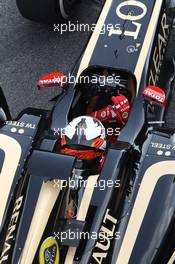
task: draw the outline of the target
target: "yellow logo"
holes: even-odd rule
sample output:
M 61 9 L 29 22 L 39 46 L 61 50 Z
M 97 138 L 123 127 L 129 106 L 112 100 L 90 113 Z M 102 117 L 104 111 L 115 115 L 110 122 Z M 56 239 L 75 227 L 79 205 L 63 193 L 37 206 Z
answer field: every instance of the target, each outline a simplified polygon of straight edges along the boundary
M 122 116 L 124 119 L 128 118 L 128 112 L 124 112 L 123 111 Z
M 58 244 L 55 238 L 53 237 L 48 237 L 42 244 L 40 249 L 39 256 L 39 263 L 42 264 L 59 264 L 59 249 Z
M 106 112 L 104 110 L 101 114 L 101 117 L 104 118 L 106 117 Z

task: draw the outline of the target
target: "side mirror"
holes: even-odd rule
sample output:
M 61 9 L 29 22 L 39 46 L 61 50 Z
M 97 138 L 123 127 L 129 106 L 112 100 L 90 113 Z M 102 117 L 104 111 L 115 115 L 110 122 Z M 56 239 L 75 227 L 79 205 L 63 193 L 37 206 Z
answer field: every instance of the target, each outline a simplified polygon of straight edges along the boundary
M 66 76 L 62 73 L 58 72 L 55 72 L 48 74 L 41 77 L 37 83 L 37 86 L 39 90 L 46 90 L 55 89 L 64 88 L 64 87 L 66 83 Z
M 163 107 L 165 106 L 166 102 L 166 96 L 164 90 L 156 86 L 150 86 L 146 87 L 143 91 L 143 95 L 144 99 L 145 100 L 151 105 L 157 105 Z

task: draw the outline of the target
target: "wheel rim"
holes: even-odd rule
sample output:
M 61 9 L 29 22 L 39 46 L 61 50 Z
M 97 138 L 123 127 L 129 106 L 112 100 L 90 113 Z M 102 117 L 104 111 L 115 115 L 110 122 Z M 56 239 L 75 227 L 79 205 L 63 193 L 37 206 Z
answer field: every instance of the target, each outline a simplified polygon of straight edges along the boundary
M 64 0 L 59 0 L 60 11 L 62 16 L 64 19 L 68 19 L 68 14 L 67 14 L 65 9 L 64 6 Z
M 75 0 L 59 0 L 60 11 L 62 16 L 64 19 L 68 19 L 69 15 L 69 12 L 72 6 L 75 2 Z

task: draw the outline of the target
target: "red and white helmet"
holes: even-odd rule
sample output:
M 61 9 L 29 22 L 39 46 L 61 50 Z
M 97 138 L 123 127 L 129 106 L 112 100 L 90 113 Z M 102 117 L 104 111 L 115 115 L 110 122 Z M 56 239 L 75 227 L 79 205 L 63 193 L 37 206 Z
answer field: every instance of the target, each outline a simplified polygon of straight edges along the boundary
M 97 158 L 102 156 L 106 148 L 106 142 L 105 129 L 102 123 L 97 119 L 92 117 L 86 116 L 81 116 L 74 119 L 67 125 L 63 131 L 63 134 L 61 140 L 61 152 L 67 154 L 75 156 L 80 159 L 92 159 Z

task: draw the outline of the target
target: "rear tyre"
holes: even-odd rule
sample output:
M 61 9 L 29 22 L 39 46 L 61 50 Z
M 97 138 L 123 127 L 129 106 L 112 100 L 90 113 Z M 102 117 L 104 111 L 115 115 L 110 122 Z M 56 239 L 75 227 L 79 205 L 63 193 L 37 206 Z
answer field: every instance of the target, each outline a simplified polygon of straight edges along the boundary
M 16 0 L 17 5 L 19 10 L 23 17 L 37 22 L 48 23 L 54 23 L 63 21 L 67 19 L 70 15 L 73 7 L 77 1 L 78 0 Z

